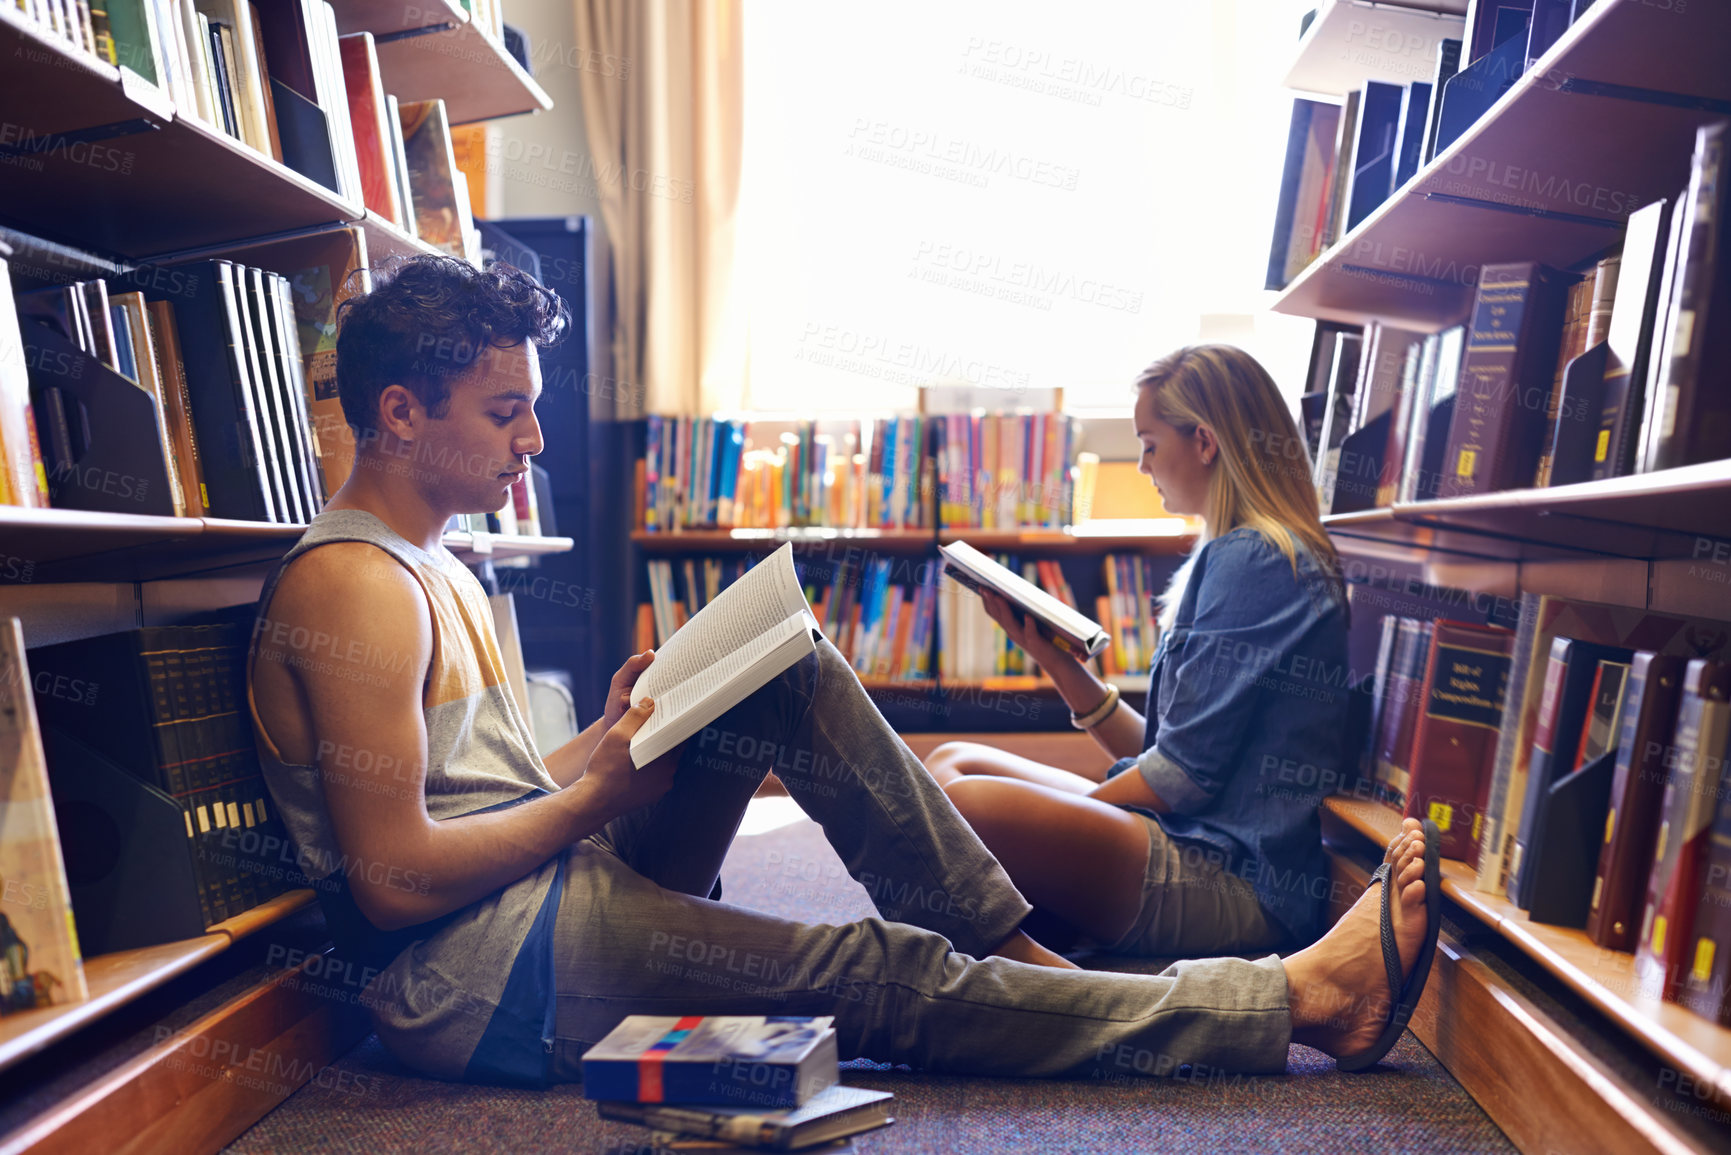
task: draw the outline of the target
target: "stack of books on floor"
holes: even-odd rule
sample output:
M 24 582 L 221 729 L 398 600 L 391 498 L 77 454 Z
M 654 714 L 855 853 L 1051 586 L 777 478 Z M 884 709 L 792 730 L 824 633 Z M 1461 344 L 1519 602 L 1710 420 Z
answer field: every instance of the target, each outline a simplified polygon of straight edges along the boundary
M 1281 289 L 1471 128 L 1562 35 L 1587 7 L 1582 0 L 1528 0 L 1523 4 L 1475 4 L 1462 38 L 1437 38 L 1426 58 L 1435 62 L 1430 80 L 1402 84 L 1371 80 L 1347 94 L 1342 104 L 1308 98 L 1295 98 L 1265 285 L 1270 290 Z
M 830 1017 L 774 1016 L 699 1016 L 667 1017 L 631 1015 L 583 1056 L 583 1089 L 603 1117 L 649 1127 L 651 1148 L 674 1150 L 852 1150 L 846 1137 L 895 1122 L 889 1114 L 892 1093 L 840 1086 L 835 1031 Z
M 1580 483 L 1731 457 L 1731 391 L 1721 386 L 1731 367 L 1731 327 L 1718 315 L 1731 307 L 1731 232 L 1722 224 L 1731 208 L 1731 181 L 1725 179 L 1730 121 L 1699 129 L 1690 186 L 1678 195 L 1640 208 L 1630 216 L 1622 247 L 1576 274 L 1531 261 L 1485 265 L 1480 271 L 1473 311 L 1463 324 L 1429 335 L 1373 322 L 1357 335 L 1336 325 L 1319 329 L 1306 406 L 1322 512 L 1353 512 L 1396 503 Z
M 1641 990 L 1731 1026 L 1731 779 L 1722 770 L 1731 753 L 1731 623 L 1529 593 L 1521 598 L 1516 631 L 1465 622 L 1386 616 L 1374 678 L 1374 714 L 1365 758 L 1383 799 L 1409 816 L 1433 818 L 1443 832 L 1443 853 L 1476 866 L 1479 890 L 1505 895 L 1534 922 L 1580 928 L 1601 948 L 1634 952 Z

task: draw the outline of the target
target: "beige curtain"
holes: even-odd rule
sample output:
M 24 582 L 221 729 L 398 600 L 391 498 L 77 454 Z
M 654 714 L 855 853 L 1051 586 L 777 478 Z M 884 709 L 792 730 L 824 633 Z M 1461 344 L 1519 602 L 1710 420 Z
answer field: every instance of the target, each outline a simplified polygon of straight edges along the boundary
M 742 139 L 743 83 L 739 0 L 574 0 L 577 38 L 596 65 L 580 72 L 585 127 L 596 170 L 609 253 L 597 253 L 597 285 L 612 287 L 611 347 L 616 388 L 595 391 L 602 416 L 629 417 L 644 413 L 697 414 L 742 404 L 745 373 L 744 315 L 738 294 L 731 292 Z

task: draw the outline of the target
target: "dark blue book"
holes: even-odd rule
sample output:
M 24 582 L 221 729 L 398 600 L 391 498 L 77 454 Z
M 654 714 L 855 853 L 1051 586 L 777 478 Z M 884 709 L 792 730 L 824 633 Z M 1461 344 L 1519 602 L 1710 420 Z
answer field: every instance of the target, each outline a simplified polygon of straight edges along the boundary
M 1353 173 L 1348 196 L 1347 230 L 1354 228 L 1381 204 L 1393 190 L 1396 165 L 1396 140 L 1400 125 L 1403 89 L 1400 85 L 1370 81 L 1363 90 L 1360 102 Z
M 1528 32 L 1525 66 L 1529 67 L 1557 42 L 1570 26 L 1575 18 L 1576 0 L 1534 0 Z
M 1446 84 L 1458 73 L 1461 61 L 1462 41 L 1450 38 L 1439 42 L 1437 70 L 1431 84 L 1421 165 L 1427 164 L 1436 156 L 1440 107 Z
M 1532 745 L 1524 805 L 1516 841 L 1508 888 L 1509 900 L 1522 909 L 1530 909 L 1530 875 L 1526 869 L 1526 852 L 1533 844 L 1544 807 L 1543 802 L 1551 785 L 1575 766 L 1584 724 L 1591 708 L 1595 677 L 1602 661 L 1626 665 L 1633 660 L 1633 650 L 1559 636 L 1553 639 L 1544 678 L 1537 728 Z
M 109 310 L 112 331 L 114 338 L 116 361 L 113 368 L 136 384 L 140 382 L 129 319 L 123 306 L 111 303 Z
M 1439 123 L 1435 151 L 1444 151 L 1477 122 L 1524 72 L 1526 42 L 1524 38 L 1511 37 L 1465 68 L 1448 81 L 1439 112 Z
M 1396 163 L 1392 188 L 1397 191 L 1406 184 L 1424 163 L 1423 154 L 1428 113 L 1431 102 L 1432 85 L 1422 82 L 1414 82 L 1404 88 L 1399 126 L 1395 147 Z

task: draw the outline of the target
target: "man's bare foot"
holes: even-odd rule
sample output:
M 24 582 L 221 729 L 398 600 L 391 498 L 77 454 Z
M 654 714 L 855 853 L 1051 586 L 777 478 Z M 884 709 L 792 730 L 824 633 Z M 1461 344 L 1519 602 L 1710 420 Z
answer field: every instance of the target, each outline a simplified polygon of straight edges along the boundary
M 991 954 L 1026 963 L 1060 969 L 1080 969 L 1075 963 L 1042 946 L 1019 929 L 993 950 Z
M 1391 990 L 1380 943 L 1380 886 L 1369 888 L 1339 922 L 1315 944 L 1285 959 L 1293 1027 L 1292 1041 L 1320 1049 L 1338 1060 L 1366 1051 L 1380 1038 L 1399 992 Z M 1410 974 L 1426 937 L 1424 834 L 1419 820 L 1409 818 L 1384 858 L 1392 864 L 1391 918 L 1404 976 Z

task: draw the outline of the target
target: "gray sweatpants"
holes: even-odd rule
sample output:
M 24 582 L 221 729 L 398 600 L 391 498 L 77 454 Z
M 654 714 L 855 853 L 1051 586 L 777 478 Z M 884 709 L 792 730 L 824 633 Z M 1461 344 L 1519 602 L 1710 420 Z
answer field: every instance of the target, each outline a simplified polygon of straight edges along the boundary
M 833 1014 L 842 1054 L 960 1073 L 1108 1078 L 1173 1072 L 1185 1063 L 1250 1074 L 1283 1071 L 1291 1032 L 1286 976 L 1279 958 L 1180 961 L 1156 977 L 1050 969 L 983 955 L 1014 932 L 1031 908 L 918 760 L 887 724 L 833 645 L 820 640 L 817 654 L 798 663 L 686 744 L 671 791 L 653 806 L 622 816 L 569 852 L 556 938 L 557 1078 L 579 1079 L 581 1054 L 628 1014 Z M 749 799 L 771 769 L 824 832 L 853 877 L 864 885 L 882 916 L 838 926 L 795 923 L 707 899 Z

